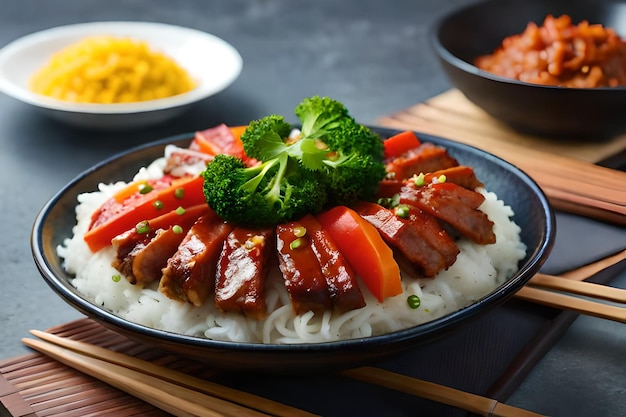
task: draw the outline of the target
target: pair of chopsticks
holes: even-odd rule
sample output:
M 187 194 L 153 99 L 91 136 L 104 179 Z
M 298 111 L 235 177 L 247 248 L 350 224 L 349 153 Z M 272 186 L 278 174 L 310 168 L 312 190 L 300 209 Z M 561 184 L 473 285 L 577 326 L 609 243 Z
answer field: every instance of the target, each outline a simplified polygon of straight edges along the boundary
M 111 350 L 87 343 L 36 330 L 30 332 L 41 340 L 24 338 L 24 344 L 64 364 L 98 379 L 167 412 L 179 416 L 299 416 L 306 417 L 314 414 L 192 376 Z M 373 367 L 364 367 L 340 372 L 342 376 L 392 389 L 469 411 L 485 417 L 542 417 L 538 414 L 504 404 L 492 399 Z
M 178 416 L 236 417 L 281 416 L 287 417 L 294 416 L 310 417 L 316 415 L 268 399 L 201 379 L 196 377 L 98 346 L 36 330 L 30 332 L 41 340 L 25 338 L 21 341 L 26 345 L 64 364 L 104 382 L 171 414 Z
M 525 300 L 596 317 L 626 323 L 626 307 L 613 305 L 591 299 L 607 301 L 615 303 L 626 303 L 626 290 L 595 283 L 582 281 L 595 273 L 626 259 L 626 250 L 622 251 L 577 271 L 572 271 L 565 276 L 557 276 L 538 274 L 531 279 L 526 286 L 518 291 L 515 296 Z

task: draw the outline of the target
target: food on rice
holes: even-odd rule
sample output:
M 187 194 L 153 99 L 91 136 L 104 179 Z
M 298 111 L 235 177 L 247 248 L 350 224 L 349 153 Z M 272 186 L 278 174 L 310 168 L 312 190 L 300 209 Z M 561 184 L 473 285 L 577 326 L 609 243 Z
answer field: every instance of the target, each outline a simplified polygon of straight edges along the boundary
M 66 47 L 53 55 L 49 61 L 30 78 L 30 89 L 37 93 L 68 102 L 107 104 L 136 102 L 164 98 L 187 92 L 193 89 L 196 83 L 190 76 L 187 71 L 171 58 L 160 52 L 152 50 L 147 42 L 124 37 L 102 36 L 92 36 Z
M 554 86 L 581 88 L 610 87 L 626 85 L 626 41 L 620 38 L 613 29 L 583 21 L 575 25 L 567 14 L 557 18 L 548 14 L 541 26 L 531 21 L 523 33 L 510 36 L 504 39 L 500 47 L 491 54 L 478 57 L 475 61 L 476 67 L 494 74 L 530 83 Z
M 181 216 L 197 209 L 194 216 L 204 218 L 202 223 L 180 222 L 175 228 L 152 230 L 149 239 L 140 232 L 141 224 L 114 238 L 113 244 L 92 250 L 84 238 L 92 224 L 92 216 L 114 199 L 128 199 L 129 188 L 137 189 L 136 198 L 168 187 L 157 184 L 168 176 L 197 176 L 210 158 L 195 145 L 186 150 L 168 144 L 164 156 L 139 171 L 130 183 L 100 184 L 97 191 L 81 194 L 76 209 L 77 222 L 72 235 L 57 249 L 67 271 L 74 276 L 72 283 L 83 296 L 119 316 L 142 325 L 177 333 L 219 340 L 256 343 L 317 343 L 378 335 L 418 325 L 454 312 L 484 297 L 515 273 L 526 252 L 511 208 L 483 186 L 470 168 L 461 166 L 441 148 L 427 143 L 418 145 L 386 161 L 389 178 L 381 183 L 379 202 L 358 202 L 352 208 L 340 207 L 346 213 L 358 213 L 357 217 L 368 224 L 388 251 L 393 248 L 401 276 L 398 289 L 382 297 L 372 292 L 366 269 L 345 259 L 330 259 L 362 243 L 329 233 L 328 221 L 342 217 L 322 213 L 264 230 L 230 226 L 216 218 L 208 207 L 193 205 L 179 212 Z M 314 253 L 306 259 L 322 275 L 303 274 L 300 248 L 306 248 Z M 205 268 L 214 279 L 209 288 L 196 285 L 199 276 L 188 268 Z M 204 141 L 214 133 L 223 139 L 225 129 L 221 127 L 196 134 Z M 234 283 L 227 281 L 232 273 L 242 278 Z M 438 169 L 424 171 L 435 159 Z M 158 268 L 142 268 L 158 260 Z M 450 202 L 449 207 L 434 207 L 443 201 Z M 449 221 L 437 220 L 440 211 Z M 418 232 L 416 227 L 428 228 L 427 232 Z M 256 277 L 264 274 L 263 286 Z M 138 254 L 150 262 L 137 261 Z M 396 203 L 391 208 L 387 203 L 395 199 Z M 154 245 L 155 239 L 163 240 L 162 244 Z M 422 250 L 433 256 L 422 257 Z

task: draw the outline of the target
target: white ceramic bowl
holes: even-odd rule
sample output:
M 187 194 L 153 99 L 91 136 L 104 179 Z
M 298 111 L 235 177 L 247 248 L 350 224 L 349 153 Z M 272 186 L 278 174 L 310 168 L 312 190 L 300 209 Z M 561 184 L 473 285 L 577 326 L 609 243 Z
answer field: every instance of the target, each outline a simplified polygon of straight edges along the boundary
M 182 113 L 192 104 L 222 91 L 236 80 L 242 70 L 242 59 L 238 51 L 225 41 L 213 35 L 201 31 L 166 24 L 143 22 L 94 22 L 58 27 L 31 34 L 12 42 L 0 50 L 0 91 L 19 100 L 37 107 L 53 118 L 75 126 L 98 129 L 114 129 L 137 128 L 166 121 Z M 153 49 L 166 54 L 187 70 L 198 83 L 197 87 L 189 92 L 172 97 L 133 103 L 105 104 L 87 104 L 66 102 L 34 93 L 28 89 L 29 78 L 48 61 L 51 55 L 69 45 L 93 35 L 126 36 L 147 42 Z

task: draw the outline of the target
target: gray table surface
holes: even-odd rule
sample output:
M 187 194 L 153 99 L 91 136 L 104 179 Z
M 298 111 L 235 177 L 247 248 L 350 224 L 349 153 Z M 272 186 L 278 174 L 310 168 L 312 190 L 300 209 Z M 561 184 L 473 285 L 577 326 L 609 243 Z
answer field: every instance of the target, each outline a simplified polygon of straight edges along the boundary
M 429 0 L 327 0 L 307 1 L 285 0 L 224 0 L 202 1 L 95 0 L 71 1 L 1 0 L 0 5 L 0 47 L 26 34 L 56 26 L 91 21 L 134 20 L 170 23 L 210 32 L 230 42 L 243 56 L 244 68 L 240 77 L 230 88 L 203 102 L 188 113 L 165 125 L 130 133 L 92 132 L 74 129 L 49 120 L 35 109 L 4 95 L 0 95 L 0 263 L 3 267 L 0 295 L 0 359 L 15 356 L 29 351 L 19 342 L 31 328 L 43 329 L 81 317 L 49 289 L 37 272 L 30 253 L 29 236 L 33 220 L 41 207 L 57 190 L 82 171 L 103 159 L 134 145 L 180 133 L 206 128 L 222 122 L 235 125 L 271 113 L 292 114 L 293 107 L 304 97 L 316 94 L 331 96 L 344 102 L 360 122 L 374 124 L 377 117 L 402 109 L 447 90 L 450 86 L 431 52 L 426 35 L 435 18 L 452 9 L 471 2 L 466 0 L 433 1 Z M 510 398 L 507 403 L 552 416 L 626 416 L 626 369 L 623 365 L 626 332 L 621 324 L 581 316 L 533 370 Z M 568 216 L 559 216 L 557 247 L 547 267 L 558 268 L 584 247 L 602 248 L 605 235 L 626 241 L 625 231 Z M 626 274 L 622 274 L 613 283 L 626 287 Z M 412 415 L 406 411 L 396 411 L 395 415 Z M 591 241 L 578 236 L 596 236 Z

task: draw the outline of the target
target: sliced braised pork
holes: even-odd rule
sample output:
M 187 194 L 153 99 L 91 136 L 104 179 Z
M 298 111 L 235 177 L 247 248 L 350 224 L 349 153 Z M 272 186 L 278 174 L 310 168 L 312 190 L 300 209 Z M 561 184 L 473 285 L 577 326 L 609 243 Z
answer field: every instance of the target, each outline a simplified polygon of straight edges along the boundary
M 460 165 L 458 161 L 449 154 L 446 149 L 435 145 L 431 143 L 423 143 L 423 144 L 390 161 L 386 164 L 386 168 L 392 180 L 400 181 L 422 173 L 428 173 Z
M 421 272 L 424 277 L 433 277 L 441 270 L 446 269 L 453 264 L 459 251 L 454 242 L 432 217 L 424 215 L 416 209 L 411 220 L 409 213 L 406 218 L 398 217 L 393 211 L 375 203 L 360 201 L 353 205 L 354 210 L 377 229 L 383 238 L 390 246 L 398 251 L 416 268 Z
M 223 248 L 217 265 L 216 278 L 215 299 L 216 305 L 222 312 L 238 312 L 255 319 L 261 319 L 266 316 L 265 287 L 270 257 L 275 252 L 275 231 L 274 227 L 261 229 L 249 229 L 242 227 L 235 227 L 229 234 L 224 242 Z
M 159 290 L 170 298 L 191 303 L 197 306 L 201 305 L 208 299 L 210 294 L 214 291 L 216 267 L 222 248 L 223 242 L 232 229 L 231 225 L 225 222 L 211 210 L 209 213 L 202 216 L 192 226 L 179 246 L 175 254 L 169 258 L 160 282 Z
M 298 314 L 303 314 L 309 311 L 316 313 L 321 313 L 331 308 L 331 301 L 326 280 L 316 256 L 306 235 L 306 227 L 299 222 L 295 221 L 276 226 L 277 249 L 279 264 L 294 312 Z
M 468 190 L 456 184 L 447 182 L 441 183 L 428 183 L 423 186 L 415 186 L 413 182 L 408 182 L 402 189 L 400 195 L 400 203 L 416 206 L 425 212 L 447 223 L 464 236 L 479 244 L 488 244 L 495 243 L 496 238 L 492 228 L 494 224 L 485 213 L 477 209 L 484 202 L 484 196 L 474 191 Z
M 131 284 L 145 284 L 159 280 L 162 275 L 161 269 L 167 265 L 167 261 L 176 251 L 185 236 L 182 232 L 176 233 L 171 226 L 167 229 L 160 229 L 152 233 L 142 235 L 142 239 L 136 240 L 137 235 L 134 230 L 129 231 L 114 238 L 111 243 L 116 250 L 116 257 L 111 265 L 121 272 Z
M 203 204 L 186 209 L 184 213 L 170 212 L 146 222 L 147 232 L 139 232 L 136 227 L 129 230 L 113 238 L 111 242 L 116 251 L 116 256 L 111 265 L 122 273 L 131 284 L 144 284 L 159 280 L 162 275 L 161 269 L 165 267 L 168 259 L 174 254 L 190 228 L 199 217 L 210 210 L 208 206 Z
M 365 301 L 362 293 L 359 287 L 356 274 L 345 258 L 328 232 L 324 230 L 316 218 L 311 215 L 307 215 L 299 221 L 306 230 L 306 236 L 316 256 L 327 285 L 330 296 L 334 309 L 340 312 L 348 311 L 364 307 Z

